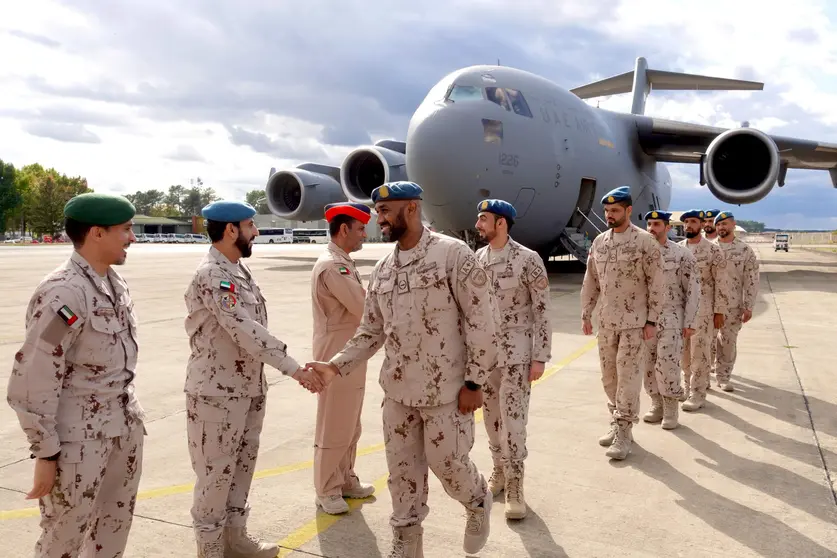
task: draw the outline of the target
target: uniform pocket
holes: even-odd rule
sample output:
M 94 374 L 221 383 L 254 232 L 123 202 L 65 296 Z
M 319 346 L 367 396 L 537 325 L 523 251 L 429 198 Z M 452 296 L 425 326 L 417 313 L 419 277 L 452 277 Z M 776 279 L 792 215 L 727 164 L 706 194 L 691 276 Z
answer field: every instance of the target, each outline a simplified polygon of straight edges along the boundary
M 213 457 L 217 457 L 223 455 L 231 457 L 234 453 L 234 434 L 229 418 L 229 411 L 221 406 L 221 401 L 212 401 L 207 398 L 194 397 L 189 399 L 189 405 L 190 419 L 198 426 L 199 438 L 196 443 L 200 445 L 202 452 L 208 461 Z
M 80 468 L 85 456 L 85 442 L 66 442 L 61 444 L 61 448 L 57 466 L 56 480 L 51 494 L 54 505 L 70 508 L 78 506 L 80 502 L 80 495 L 83 489 L 81 485 L 82 479 Z

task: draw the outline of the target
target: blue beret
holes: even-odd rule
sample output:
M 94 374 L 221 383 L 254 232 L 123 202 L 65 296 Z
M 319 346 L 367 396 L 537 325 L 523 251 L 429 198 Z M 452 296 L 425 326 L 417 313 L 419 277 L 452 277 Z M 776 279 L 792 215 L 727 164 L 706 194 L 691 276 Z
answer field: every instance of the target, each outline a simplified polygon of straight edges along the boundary
M 605 195 L 601 200 L 601 204 L 615 203 L 618 202 L 628 200 L 631 198 L 630 190 L 630 186 L 620 186 Z
M 683 213 L 680 218 L 681 222 L 689 218 L 696 218 L 702 220 L 709 216 L 702 210 L 693 209 Z
M 659 219 L 669 223 L 672 214 L 673 213 L 661 210 L 653 210 L 646 213 L 644 218 L 646 221 L 650 219 Z
M 720 210 L 716 209 L 712 209 L 708 210 L 704 210 L 704 218 L 708 219 L 712 219 L 717 216 L 720 212 Z
M 129 200 L 122 196 L 91 192 L 78 195 L 72 198 L 65 204 L 63 212 L 65 217 L 85 224 L 103 227 L 117 225 L 130 221 L 135 216 L 135 207 Z
M 227 223 L 235 223 L 252 218 L 256 214 L 256 210 L 249 204 L 245 202 L 226 200 L 219 200 L 209 204 L 202 209 L 202 216 L 208 220 Z
M 371 218 L 371 209 L 367 206 L 360 203 L 342 202 L 329 204 L 325 206 L 325 218 L 330 223 L 337 215 L 345 215 L 367 224 Z
M 478 205 L 478 212 L 489 212 L 508 219 L 514 220 L 516 217 L 516 211 L 512 204 L 503 200 L 495 199 L 482 200 Z
M 374 203 L 381 201 L 414 200 L 420 200 L 423 192 L 422 188 L 416 183 L 408 181 L 400 181 L 396 182 L 386 183 L 372 191 L 371 198 Z
M 714 224 L 716 224 L 722 221 L 727 219 L 734 218 L 734 216 L 731 212 L 725 211 L 718 213 L 714 220 Z

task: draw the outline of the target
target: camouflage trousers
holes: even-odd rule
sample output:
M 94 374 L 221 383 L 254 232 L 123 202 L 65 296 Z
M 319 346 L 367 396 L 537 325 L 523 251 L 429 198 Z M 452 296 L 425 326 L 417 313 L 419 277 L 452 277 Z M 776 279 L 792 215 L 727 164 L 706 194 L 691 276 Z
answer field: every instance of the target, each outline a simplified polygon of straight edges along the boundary
M 705 316 L 697 316 L 695 323 L 695 332 L 690 339 L 684 339 L 682 358 L 683 383 L 689 387 L 689 392 L 685 395 L 689 396 L 693 393 L 704 399 L 709 385 L 712 364 L 711 357 L 716 341 L 716 331 L 714 327 L 714 314 L 709 314 Z
M 729 382 L 731 375 L 737 356 L 737 339 L 742 326 L 742 310 L 738 309 L 732 309 L 725 315 L 724 326 L 718 331 L 717 344 L 717 352 L 715 374 L 717 383 Z
M 620 330 L 600 328 L 598 332 L 598 343 L 603 385 L 608 401 L 608 409 L 614 420 L 621 420 L 636 424 L 639 420 L 640 392 L 642 388 L 642 374 L 643 358 L 647 358 L 642 328 L 635 328 Z
M 683 388 L 681 384 L 681 370 L 680 366 L 683 348 L 683 338 L 682 329 L 664 328 L 658 328 L 655 338 L 646 342 L 648 353 L 643 361 L 644 367 L 644 384 L 646 392 L 649 396 L 661 395 L 665 397 L 679 398 L 683 392 Z
M 187 394 L 187 435 L 190 458 L 197 480 L 194 490 L 191 512 L 196 541 L 206 543 L 222 540 L 224 527 L 245 527 L 250 510 L 248 496 L 254 473 L 260 438 L 265 414 L 266 398 L 262 396 L 253 398 L 241 397 L 210 397 Z
M 483 416 L 494 466 L 503 468 L 507 471 L 523 475 L 524 471 L 524 462 L 528 455 L 526 441 L 529 404 L 531 392 L 531 384 L 529 380 L 530 365 L 517 364 L 507 367 L 497 368 L 490 376 L 484 387 L 484 397 Z
M 393 510 L 390 521 L 392 527 L 406 527 L 421 524 L 428 514 L 428 470 L 432 470 L 448 495 L 472 510 L 480 505 L 488 493 L 488 485 L 469 455 L 474 443 L 475 431 L 475 420 L 473 414 L 464 415 L 459 412 L 457 401 L 434 407 L 409 407 L 386 397 L 382 405 L 383 430 L 386 456 L 389 474 L 388 485 L 391 496 Z
M 709 359 L 710 367 L 710 372 L 714 374 L 717 366 L 716 357 L 717 353 L 718 341 L 719 330 L 714 328 L 714 316 L 713 318 L 713 325 L 711 331 L 711 341 L 709 345 L 710 349 L 710 355 Z
M 142 468 L 144 427 L 140 425 L 127 434 L 119 437 L 62 443 L 57 466 L 57 478 L 50 494 L 40 499 L 41 525 L 42 533 L 35 546 L 35 558 L 56 558 L 71 557 L 90 558 L 103 556 L 119 558 L 123 555 L 131 527 Z

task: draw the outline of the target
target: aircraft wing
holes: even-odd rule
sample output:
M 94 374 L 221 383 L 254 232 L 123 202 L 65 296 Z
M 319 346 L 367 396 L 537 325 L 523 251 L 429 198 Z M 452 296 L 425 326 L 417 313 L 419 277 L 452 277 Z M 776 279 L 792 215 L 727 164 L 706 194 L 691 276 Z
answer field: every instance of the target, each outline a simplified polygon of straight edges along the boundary
M 691 163 L 699 163 L 712 142 L 727 129 L 644 116 L 635 117 L 639 143 L 645 153 L 662 162 Z M 827 170 L 837 168 L 837 144 L 769 135 L 778 148 L 780 160 L 788 168 Z

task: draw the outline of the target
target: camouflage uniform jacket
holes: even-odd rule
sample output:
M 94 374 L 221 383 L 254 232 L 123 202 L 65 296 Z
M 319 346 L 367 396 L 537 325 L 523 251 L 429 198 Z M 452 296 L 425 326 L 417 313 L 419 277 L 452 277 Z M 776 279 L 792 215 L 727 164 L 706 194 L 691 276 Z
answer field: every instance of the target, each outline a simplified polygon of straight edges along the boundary
M 241 262 L 234 264 L 213 246 L 198 267 L 192 281 L 184 294 L 188 314 L 185 320 L 185 328 L 190 340 L 191 354 L 188 362 L 185 392 L 202 396 L 255 397 L 265 394 L 267 389 L 263 363 L 267 363 L 288 376 L 297 371 L 299 364 L 287 354 L 287 346 L 269 332 L 265 300 L 249 269 Z
M 691 245 L 686 239 L 678 244 L 690 250 L 696 259 L 700 275 L 701 295 L 698 316 L 703 317 L 710 315 L 725 313 L 724 300 L 722 293 L 722 281 L 725 265 L 724 256 L 717 244 L 699 235 L 700 241 Z
M 725 307 L 730 310 L 736 309 L 753 311 L 759 287 L 759 262 L 753 249 L 746 243 L 736 237 L 731 243 L 726 243 L 719 240 L 717 244 L 725 257 L 725 266 L 723 295 L 727 298 Z
M 598 319 L 600 328 L 618 330 L 642 328 L 647 321 L 658 322 L 662 308 L 663 282 L 661 250 L 659 242 L 649 233 L 631 224 L 624 233 L 615 236 L 613 228 L 597 236 L 591 246 L 581 292 L 582 306 L 582 319 L 591 321 L 594 309 L 599 302 Z
M 665 284 L 662 309 L 658 325 L 665 329 L 695 329 L 695 323 L 700 301 L 700 280 L 695 257 L 689 250 L 667 239 L 665 246 L 661 246 L 661 252 L 663 260 L 663 270 Z
M 61 443 L 122 436 L 141 425 L 145 414 L 135 395 L 134 380 L 138 353 L 137 322 L 127 284 L 113 269 L 108 269 L 107 280 L 99 275 L 79 253 L 75 252 L 67 262 L 47 276 L 36 288 L 26 311 L 26 333 L 23 345 L 16 355 L 8 386 L 7 400 L 16 413 L 36 458 L 58 454 Z
M 455 401 L 465 381 L 483 384 L 497 363 L 498 347 L 495 323 L 496 306 L 485 271 L 464 242 L 426 229 L 407 261 L 399 263 L 399 246 L 376 264 L 371 276 L 361 323 L 356 334 L 331 361 L 345 376 L 360 361 L 366 361 L 384 344 L 385 356 L 379 381 L 386 397 L 410 407 L 439 406 Z
M 500 313 L 500 336 L 501 348 L 506 357 L 506 365 L 529 364 L 533 361 L 548 362 L 551 357 L 552 330 L 549 316 L 550 302 L 549 280 L 543 262 L 538 254 L 509 238 L 505 246 L 498 252 L 493 252 L 490 246 L 486 246 L 477 251 L 476 256 L 488 274 L 492 282 Z

